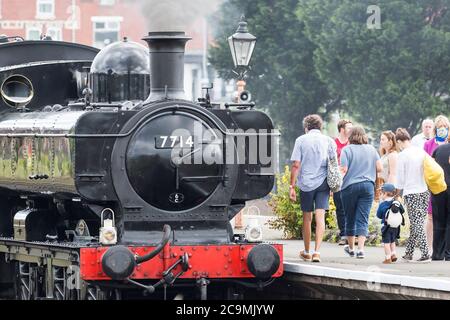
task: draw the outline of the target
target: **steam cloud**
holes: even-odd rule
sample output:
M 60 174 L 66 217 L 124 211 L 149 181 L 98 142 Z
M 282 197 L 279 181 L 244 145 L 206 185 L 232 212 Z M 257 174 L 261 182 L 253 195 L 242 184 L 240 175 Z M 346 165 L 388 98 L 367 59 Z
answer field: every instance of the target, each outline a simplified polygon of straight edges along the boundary
M 219 7 L 223 0 L 151 0 L 141 0 L 141 5 L 143 10 L 143 14 L 146 18 L 147 24 L 147 29 L 150 31 L 182 31 L 187 29 L 198 19 L 202 17 L 206 17 L 216 11 Z

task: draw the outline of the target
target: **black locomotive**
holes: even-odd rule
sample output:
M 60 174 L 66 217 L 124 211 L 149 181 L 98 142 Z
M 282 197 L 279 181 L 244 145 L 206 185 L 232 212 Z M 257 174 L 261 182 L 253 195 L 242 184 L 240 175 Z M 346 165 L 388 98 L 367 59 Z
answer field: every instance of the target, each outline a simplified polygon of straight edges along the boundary
M 218 284 L 234 296 L 239 296 L 243 287 L 263 287 L 283 273 L 281 245 L 252 242 L 234 234 L 229 221 L 245 206 L 245 201 L 266 196 L 273 188 L 274 130 L 271 119 L 264 113 L 253 109 L 253 104 L 228 105 L 225 109 L 203 98 L 197 103 L 186 101 L 184 93 L 184 49 L 189 38 L 182 32 L 152 32 L 144 39 L 151 49 L 125 39 L 101 50 L 76 44 L 53 41 L 10 41 L 0 45 L 0 281 L 4 293 L 12 293 L 21 299 L 97 299 L 122 298 L 132 293 L 177 294 L 180 286 L 198 286 L 196 297 L 206 298 L 208 285 Z M 261 149 L 269 150 L 268 161 L 262 161 Z

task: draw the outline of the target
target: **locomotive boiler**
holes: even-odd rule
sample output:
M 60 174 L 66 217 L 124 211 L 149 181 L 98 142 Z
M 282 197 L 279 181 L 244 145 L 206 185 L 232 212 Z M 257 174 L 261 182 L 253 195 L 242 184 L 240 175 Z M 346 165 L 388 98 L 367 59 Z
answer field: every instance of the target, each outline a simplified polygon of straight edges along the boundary
M 0 213 L 0 282 L 4 291 L 22 299 L 118 299 L 139 294 L 168 298 L 186 287 L 197 287 L 191 298 L 207 298 L 209 286 L 225 289 L 229 296 L 237 297 L 247 288 L 262 288 L 283 274 L 281 245 L 256 242 L 234 234 L 230 221 L 245 205 L 246 201 L 263 197 L 273 188 L 276 133 L 271 120 L 266 114 L 253 108 L 253 104 L 228 104 L 223 108 L 205 98 L 197 102 L 187 101 L 184 92 L 184 50 L 189 37 L 182 32 L 151 32 L 144 38 L 149 48 L 125 39 L 98 50 L 87 46 L 55 41 L 19 41 L 0 44 Z

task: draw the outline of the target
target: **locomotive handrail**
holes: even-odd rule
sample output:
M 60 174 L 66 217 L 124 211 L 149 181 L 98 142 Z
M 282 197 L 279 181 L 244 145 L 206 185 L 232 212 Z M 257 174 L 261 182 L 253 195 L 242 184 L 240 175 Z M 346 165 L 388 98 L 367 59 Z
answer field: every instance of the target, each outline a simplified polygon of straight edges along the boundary
M 2 43 L 6 43 L 10 42 L 9 40 L 12 39 L 17 41 L 15 42 L 20 41 L 25 41 L 23 37 L 19 36 L 6 36 L 8 37 L 4 37 L 0 38 L 2 40 L 7 40 L 6 42 L 0 42 Z
M 136 264 L 139 264 L 144 262 L 150 260 L 160 253 L 170 239 L 171 229 L 170 225 L 165 224 L 163 228 L 163 237 L 161 241 L 153 251 L 143 256 L 140 256 L 136 258 Z
M 212 179 L 220 180 L 224 179 L 224 176 L 222 175 L 218 176 L 187 176 L 180 178 L 181 181 L 194 182 L 199 180 L 203 180 Z
M 41 137 L 46 138 L 44 137 L 52 138 L 50 137 L 73 138 L 123 138 L 128 136 L 134 132 L 144 121 L 147 121 L 147 118 L 155 113 L 162 111 L 160 109 L 151 112 L 144 117 L 139 120 L 129 131 L 124 133 L 110 134 L 52 134 L 30 133 L 19 133 L 15 134 L 7 133 L 0 133 L 0 137 L 7 137 L 11 138 L 20 137 Z M 281 136 L 281 133 L 277 132 L 272 133 L 272 132 L 259 133 L 249 132 L 245 133 L 237 132 L 231 132 L 227 130 L 217 127 L 224 135 L 229 136 Z M 201 114 L 207 118 L 211 121 L 215 122 L 216 120 L 201 110 L 191 107 L 187 106 L 183 106 L 173 105 L 175 106 L 168 107 L 168 109 L 173 108 L 178 109 L 185 109 L 193 111 Z
M 251 103 L 225 103 L 224 106 L 228 109 L 230 107 L 238 107 L 239 110 L 239 107 L 248 108 L 253 109 L 254 106 L 255 108 L 255 103 L 253 102 L 249 102 Z

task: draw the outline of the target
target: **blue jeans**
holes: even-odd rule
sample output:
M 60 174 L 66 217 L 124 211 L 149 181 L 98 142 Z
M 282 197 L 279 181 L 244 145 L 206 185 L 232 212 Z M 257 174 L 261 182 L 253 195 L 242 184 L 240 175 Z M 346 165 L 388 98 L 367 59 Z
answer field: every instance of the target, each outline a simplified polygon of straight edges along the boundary
M 345 213 L 345 236 L 368 236 L 368 226 L 369 216 L 374 197 L 374 183 L 369 181 L 362 182 L 353 184 L 341 191 L 341 197 Z
M 333 194 L 333 198 L 336 209 L 336 215 L 338 227 L 340 232 L 339 235 L 341 238 L 345 236 L 345 213 L 342 202 L 341 197 L 341 191 L 334 193 Z

